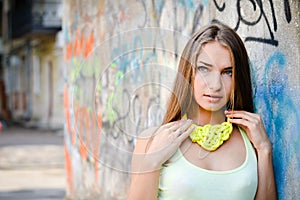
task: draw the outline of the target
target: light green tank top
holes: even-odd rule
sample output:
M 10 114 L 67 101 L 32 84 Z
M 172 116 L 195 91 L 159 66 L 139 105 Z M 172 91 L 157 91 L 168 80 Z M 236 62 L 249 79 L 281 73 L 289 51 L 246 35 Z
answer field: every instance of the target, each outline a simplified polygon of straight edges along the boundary
M 245 132 L 241 129 L 240 129 L 246 149 L 246 158 L 243 164 L 236 169 L 225 171 L 215 171 L 203 169 L 193 164 L 186 160 L 179 148 L 177 151 L 170 159 L 168 163 L 162 167 L 160 174 L 160 178 L 158 192 L 158 199 L 161 200 L 253 200 L 255 196 L 258 184 L 257 165 L 257 160 L 255 152 Z

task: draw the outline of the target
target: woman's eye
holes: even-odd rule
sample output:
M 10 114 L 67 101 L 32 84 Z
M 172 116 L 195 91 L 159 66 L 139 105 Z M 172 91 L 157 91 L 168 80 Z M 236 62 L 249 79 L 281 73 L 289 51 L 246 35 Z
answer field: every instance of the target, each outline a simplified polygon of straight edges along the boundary
M 226 75 L 232 76 L 232 70 L 226 70 L 222 73 Z
M 207 72 L 208 70 L 208 68 L 204 66 L 198 66 L 197 69 L 198 71 L 203 72 Z

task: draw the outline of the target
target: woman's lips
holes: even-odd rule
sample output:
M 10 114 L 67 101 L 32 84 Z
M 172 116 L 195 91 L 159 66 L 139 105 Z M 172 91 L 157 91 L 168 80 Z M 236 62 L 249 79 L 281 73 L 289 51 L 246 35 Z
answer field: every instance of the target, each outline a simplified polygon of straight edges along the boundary
M 211 102 L 215 103 L 221 100 L 222 96 L 217 95 L 213 95 L 205 94 L 204 97 L 206 98 Z

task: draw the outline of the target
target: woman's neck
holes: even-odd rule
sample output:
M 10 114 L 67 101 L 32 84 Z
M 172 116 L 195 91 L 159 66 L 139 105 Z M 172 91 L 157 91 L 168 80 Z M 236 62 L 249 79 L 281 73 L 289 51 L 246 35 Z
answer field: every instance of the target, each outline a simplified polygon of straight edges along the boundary
M 225 121 L 226 118 L 224 112 L 225 110 L 222 109 L 218 111 L 208 111 L 203 109 L 199 109 L 198 112 L 196 111 L 192 113 L 188 113 L 188 118 L 192 119 L 193 120 L 195 124 L 202 126 L 208 124 L 212 124 L 212 125 L 216 124 L 220 124 Z

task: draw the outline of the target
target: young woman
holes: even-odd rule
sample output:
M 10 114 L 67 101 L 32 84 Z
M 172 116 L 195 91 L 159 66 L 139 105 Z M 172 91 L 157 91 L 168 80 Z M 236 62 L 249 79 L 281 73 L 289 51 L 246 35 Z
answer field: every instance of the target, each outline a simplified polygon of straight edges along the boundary
M 273 170 L 271 145 L 267 135 L 261 118 L 258 114 L 254 114 L 249 63 L 248 56 L 243 43 L 237 34 L 230 28 L 220 23 L 213 23 L 199 30 L 189 41 L 182 54 L 178 68 L 178 72 L 171 97 L 169 101 L 164 120 L 161 126 L 147 129 L 138 138 L 132 161 L 132 177 L 131 184 L 127 199 L 131 200 L 176 199 L 213 199 L 220 200 L 224 199 L 237 200 L 260 199 L 264 200 L 277 198 Z

